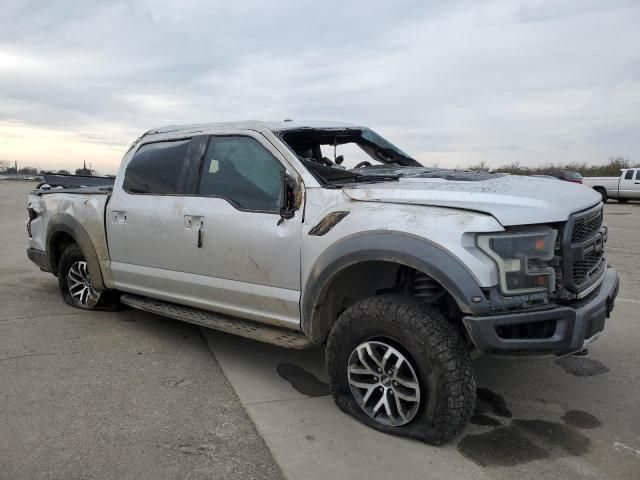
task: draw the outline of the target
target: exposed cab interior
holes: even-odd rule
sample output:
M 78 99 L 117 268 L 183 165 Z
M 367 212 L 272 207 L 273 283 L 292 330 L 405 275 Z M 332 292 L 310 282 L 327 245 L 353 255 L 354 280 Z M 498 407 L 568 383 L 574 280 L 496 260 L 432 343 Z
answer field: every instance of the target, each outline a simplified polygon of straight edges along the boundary
M 421 164 L 372 130 L 364 128 L 317 129 L 307 128 L 295 130 L 288 130 L 281 133 L 281 138 L 297 156 L 308 170 L 324 185 L 365 181 L 373 181 L 396 180 L 399 175 L 387 174 L 376 170 L 376 167 L 392 166 L 396 168 L 403 166 L 421 167 Z M 371 175 L 376 175 L 372 180 Z
M 314 177 L 325 187 L 333 188 L 354 183 L 392 181 L 405 177 L 436 178 L 458 181 L 480 181 L 498 177 L 503 175 L 484 172 L 475 172 L 426 167 L 371 129 L 370 128 L 332 128 L 326 129 L 304 128 L 281 131 L 280 138 L 295 154 Z

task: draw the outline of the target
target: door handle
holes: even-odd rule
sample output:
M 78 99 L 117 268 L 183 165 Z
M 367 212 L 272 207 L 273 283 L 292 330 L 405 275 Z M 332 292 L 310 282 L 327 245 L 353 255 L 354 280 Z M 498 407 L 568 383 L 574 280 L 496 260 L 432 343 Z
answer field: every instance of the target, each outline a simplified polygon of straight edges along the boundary
M 203 242 L 203 227 L 204 223 L 202 220 L 198 229 L 197 246 L 198 248 L 202 248 Z
M 124 211 L 112 211 L 112 223 L 117 224 L 126 224 L 127 222 L 127 213 Z
M 198 229 L 197 238 L 197 247 L 201 249 L 203 245 L 204 229 L 204 216 L 188 215 L 184 215 L 184 228 L 193 230 Z
M 184 218 L 184 227 L 188 229 L 197 229 L 203 220 L 203 216 L 189 215 L 185 215 Z

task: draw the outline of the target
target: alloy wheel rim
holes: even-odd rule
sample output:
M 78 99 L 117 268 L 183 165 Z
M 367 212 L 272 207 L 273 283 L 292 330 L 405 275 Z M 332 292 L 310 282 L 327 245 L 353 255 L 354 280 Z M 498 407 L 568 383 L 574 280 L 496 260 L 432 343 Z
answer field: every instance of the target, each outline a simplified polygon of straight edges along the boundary
M 85 261 L 77 261 L 72 265 L 67 274 L 68 286 L 68 290 L 74 302 L 80 306 L 87 308 L 90 308 L 96 305 L 100 297 L 100 293 L 93 288 L 90 277 L 87 264 Z
M 409 358 L 394 347 L 382 341 L 373 340 L 362 343 L 355 348 L 350 356 L 347 369 L 349 385 L 354 398 L 362 410 L 375 421 L 386 426 L 399 426 L 409 423 L 416 415 L 420 406 L 421 394 L 418 378 Z

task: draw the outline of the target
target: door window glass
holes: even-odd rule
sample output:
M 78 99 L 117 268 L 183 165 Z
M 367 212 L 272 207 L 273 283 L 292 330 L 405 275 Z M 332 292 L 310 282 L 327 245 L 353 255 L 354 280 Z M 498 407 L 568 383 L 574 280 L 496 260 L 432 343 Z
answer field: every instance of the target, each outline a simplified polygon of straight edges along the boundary
M 160 195 L 177 194 L 180 177 L 188 146 L 190 140 L 180 140 L 182 141 L 161 142 L 146 144 L 140 147 L 127 167 L 123 187 L 126 192 L 137 194 L 153 194 Z
M 625 179 L 629 180 L 633 178 L 633 175 L 634 171 L 632 170 L 628 170 L 625 175 Z
M 228 136 L 224 137 L 212 137 L 206 152 L 200 182 L 198 194 L 204 196 L 214 196 L 224 198 L 236 207 L 241 209 L 272 212 L 279 211 L 282 201 L 282 177 L 285 169 L 280 162 L 263 146 L 256 140 L 250 137 L 238 136 Z

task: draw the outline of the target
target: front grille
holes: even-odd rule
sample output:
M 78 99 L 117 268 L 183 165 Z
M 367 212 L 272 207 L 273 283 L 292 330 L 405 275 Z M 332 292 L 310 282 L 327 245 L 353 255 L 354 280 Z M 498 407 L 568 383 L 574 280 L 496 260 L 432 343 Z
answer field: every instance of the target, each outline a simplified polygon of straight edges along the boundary
M 562 259 L 562 270 L 560 277 L 567 292 L 574 295 L 579 294 L 587 289 L 600 279 L 606 267 L 606 258 L 604 254 L 604 241 L 606 241 L 606 229 L 603 225 L 603 216 L 602 205 L 586 211 L 572 215 L 564 228 L 561 241 Z
M 603 212 L 601 210 L 595 214 L 577 220 L 574 224 L 571 239 L 572 243 L 580 243 L 594 236 L 601 228 L 603 221 Z
M 573 263 L 572 267 L 573 279 L 576 284 L 581 284 L 590 277 L 594 276 L 594 274 L 597 274 L 602 265 L 601 265 L 604 260 L 604 251 L 595 251 L 586 255 L 583 261 L 577 261 Z

